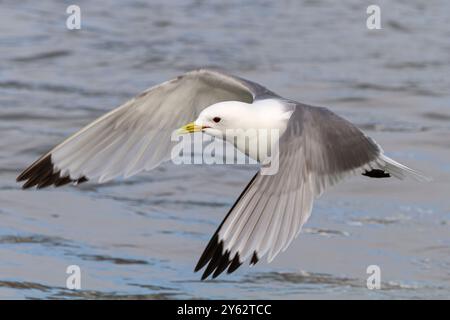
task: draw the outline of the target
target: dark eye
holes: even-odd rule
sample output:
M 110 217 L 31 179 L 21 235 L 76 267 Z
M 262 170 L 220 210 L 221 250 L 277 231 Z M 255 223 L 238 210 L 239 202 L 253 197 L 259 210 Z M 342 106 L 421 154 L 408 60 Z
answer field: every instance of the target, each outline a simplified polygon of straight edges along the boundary
M 219 117 L 214 117 L 213 120 L 216 124 L 217 123 L 221 121 L 221 118 Z

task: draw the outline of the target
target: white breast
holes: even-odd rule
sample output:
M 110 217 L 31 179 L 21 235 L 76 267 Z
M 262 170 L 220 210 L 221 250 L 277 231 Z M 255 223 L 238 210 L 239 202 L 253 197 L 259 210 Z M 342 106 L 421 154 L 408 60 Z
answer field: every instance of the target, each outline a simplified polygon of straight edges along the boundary
M 286 130 L 288 121 L 293 111 L 288 108 L 281 102 L 275 99 L 258 100 L 252 104 L 242 113 L 241 128 L 227 134 L 227 140 L 232 143 L 239 150 L 255 160 L 260 161 L 264 161 L 271 153 L 273 146 Z

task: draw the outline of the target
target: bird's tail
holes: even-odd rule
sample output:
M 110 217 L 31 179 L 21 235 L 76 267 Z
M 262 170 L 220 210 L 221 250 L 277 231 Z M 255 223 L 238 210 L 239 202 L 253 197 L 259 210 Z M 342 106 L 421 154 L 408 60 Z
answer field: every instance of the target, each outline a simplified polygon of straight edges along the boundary
M 380 164 L 381 168 L 393 176 L 399 179 L 403 179 L 409 177 L 415 180 L 423 182 L 428 182 L 432 180 L 431 178 L 426 176 L 423 174 L 404 165 L 399 163 L 396 161 L 384 155 L 380 155 Z

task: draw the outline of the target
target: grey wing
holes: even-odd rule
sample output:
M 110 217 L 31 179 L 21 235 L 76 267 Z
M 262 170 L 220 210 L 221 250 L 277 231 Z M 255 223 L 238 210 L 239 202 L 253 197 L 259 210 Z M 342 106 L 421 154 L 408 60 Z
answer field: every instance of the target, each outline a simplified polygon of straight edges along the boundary
M 171 135 L 174 130 L 191 121 L 207 106 L 221 101 L 232 100 L 251 103 L 261 95 L 271 92 L 258 84 L 217 71 L 201 69 L 190 72 L 149 89 L 88 125 L 55 147 L 18 175 L 17 181 L 26 181 L 23 187 L 28 188 L 34 186 L 40 188 L 52 185 L 57 186 L 72 182 L 79 183 L 88 180 L 104 182 L 119 176 L 127 177 L 144 170 L 150 170 L 169 158 L 172 144 Z
M 279 141 L 279 171 L 273 175 L 262 175 L 261 171 L 252 179 L 220 225 L 201 256 L 195 269 L 197 271 L 206 266 L 202 279 L 207 278 L 211 273 L 214 278 L 224 271 L 233 272 L 246 260 L 251 258 L 250 264 L 254 264 L 267 253 L 269 262 L 282 250 L 286 249 L 291 242 L 299 233 L 302 226 L 310 216 L 314 199 L 320 195 L 326 187 L 334 184 L 347 175 L 355 172 L 376 169 L 392 172 L 398 177 L 411 172 L 414 177 L 417 173 L 406 167 L 401 168 L 392 164 L 392 160 L 383 155 L 381 148 L 351 123 L 333 113 L 327 109 L 297 104 L 288 124 L 288 128 Z

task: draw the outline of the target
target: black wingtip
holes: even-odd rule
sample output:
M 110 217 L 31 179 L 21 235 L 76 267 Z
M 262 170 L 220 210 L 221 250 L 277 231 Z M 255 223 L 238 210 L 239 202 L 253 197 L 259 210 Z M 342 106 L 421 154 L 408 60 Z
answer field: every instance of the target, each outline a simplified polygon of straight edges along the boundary
M 203 281 L 213 272 L 212 278 L 216 278 L 227 269 L 227 273 L 231 273 L 237 269 L 241 264 L 239 255 L 237 252 L 232 260 L 228 250 L 223 251 L 224 247 L 223 242 L 219 240 L 219 231 L 237 204 L 253 183 L 258 175 L 258 173 L 256 173 L 247 185 L 219 226 L 206 247 L 193 271 L 197 272 L 198 271 L 208 264 L 206 269 L 201 278 Z M 253 265 L 257 262 L 258 258 L 255 252 L 252 258 Z
M 218 234 L 216 233 L 211 239 L 205 249 L 196 266 L 194 270 L 194 272 L 196 272 L 203 268 L 209 261 L 215 252 L 217 247 L 219 244 L 218 238 Z
M 206 279 L 211 275 L 213 279 L 217 278 L 221 274 L 227 269 L 227 273 L 231 273 L 237 269 L 242 263 L 240 261 L 239 254 L 235 254 L 234 258 L 231 259 L 229 251 L 224 249 L 223 241 L 219 241 L 218 235 L 215 235 L 211 240 L 201 257 L 195 268 L 195 273 L 201 269 L 205 266 L 207 266 L 201 277 L 202 281 Z M 252 262 L 256 263 L 257 261 L 256 253 L 252 257 Z
M 224 271 L 225 271 L 231 262 L 230 257 L 230 252 L 227 250 L 224 255 L 223 254 L 212 276 L 213 280 L 214 279 L 218 276 Z
M 258 255 L 257 257 L 257 253 L 256 250 L 253 254 L 252 258 L 250 262 L 250 265 L 255 265 L 259 260 Z
M 201 281 L 203 281 L 207 279 L 208 275 L 208 274 L 205 273 L 207 272 L 203 273 L 201 277 Z
M 214 253 L 211 258 L 208 265 L 205 270 L 202 276 L 202 280 L 206 279 L 210 274 L 214 272 L 219 265 L 223 257 L 223 243 L 221 240 L 218 245 L 215 249 Z
M 238 253 L 237 253 L 231 263 L 227 271 L 228 274 L 230 274 L 232 273 L 242 265 L 241 261 L 240 263 L 240 258 Z
M 383 170 L 379 169 L 373 169 L 369 171 L 366 170 L 362 175 L 372 178 L 387 178 L 391 177 L 391 175 Z
M 84 182 L 88 180 L 85 176 L 78 179 L 73 179 L 67 176 L 63 177 L 60 176 L 61 171 L 56 171 L 51 158 L 51 154 L 47 154 L 36 161 L 21 173 L 16 179 L 17 182 L 26 181 L 22 186 L 22 189 L 28 189 L 35 186 L 40 189 L 53 185 L 56 187 L 58 187 L 66 184 L 72 182 L 79 184 Z

